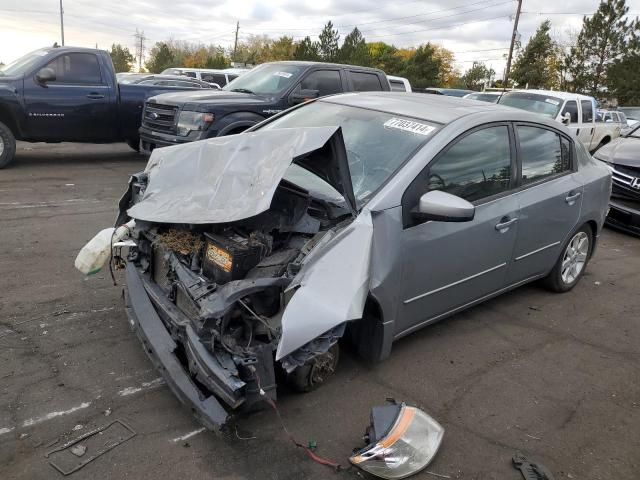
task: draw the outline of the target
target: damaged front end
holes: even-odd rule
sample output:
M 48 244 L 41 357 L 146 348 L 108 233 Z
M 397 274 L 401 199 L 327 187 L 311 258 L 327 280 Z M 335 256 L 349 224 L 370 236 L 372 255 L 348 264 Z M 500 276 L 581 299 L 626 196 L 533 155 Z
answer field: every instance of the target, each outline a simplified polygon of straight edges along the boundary
M 293 161 L 343 193 L 347 162 L 338 160 L 339 167 L 327 172 L 318 167 L 344 155 L 339 128 L 288 132 L 288 138 L 274 132 L 249 134 L 210 141 L 211 150 L 189 145 L 156 151 L 144 173 L 134 175 L 120 204 L 119 224 L 136 220 L 127 242 L 114 244 L 115 261 L 126 269 L 126 306 L 129 319 L 149 356 L 179 399 L 186 404 L 209 430 L 222 429 L 234 411 L 250 411 L 267 397 L 275 400 L 277 379 L 287 379 L 298 390 L 308 390 L 319 384 L 336 368 L 338 339 L 344 334 L 346 322 L 361 317 L 368 286 L 368 266 L 371 226 L 361 215 L 356 218 L 352 192 L 348 189 L 342 202 L 323 198 L 282 177 Z M 279 152 L 270 152 L 268 165 L 252 154 L 259 143 L 272 141 L 279 138 Z M 335 271 L 350 253 L 358 266 L 349 273 Z M 262 184 L 242 170 L 249 159 Z M 229 198 L 225 182 L 235 182 L 235 195 L 245 199 Z M 180 169 L 182 173 L 173 193 L 167 183 Z M 184 170 L 190 170 L 191 183 L 185 186 Z M 224 152 L 232 158 L 219 167 Z M 215 169 L 215 181 L 204 178 Z M 265 168 L 273 177 L 264 182 Z M 302 144 L 295 134 L 307 136 Z

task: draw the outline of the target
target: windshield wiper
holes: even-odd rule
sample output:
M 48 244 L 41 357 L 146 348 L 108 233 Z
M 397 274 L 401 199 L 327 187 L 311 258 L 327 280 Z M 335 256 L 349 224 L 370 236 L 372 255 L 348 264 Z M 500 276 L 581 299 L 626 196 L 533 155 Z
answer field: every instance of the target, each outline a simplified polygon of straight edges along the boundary
M 229 91 L 236 92 L 251 94 L 255 94 L 252 90 L 244 88 L 234 88 Z

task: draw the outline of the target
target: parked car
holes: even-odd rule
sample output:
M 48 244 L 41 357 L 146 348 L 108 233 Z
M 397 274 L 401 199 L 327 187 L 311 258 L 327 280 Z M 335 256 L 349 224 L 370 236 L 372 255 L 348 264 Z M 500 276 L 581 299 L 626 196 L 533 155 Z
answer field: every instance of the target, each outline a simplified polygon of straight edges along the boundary
M 463 99 L 464 98 L 480 101 L 492 103 L 497 103 L 502 95 L 503 92 L 486 91 L 484 92 L 475 92 L 464 95 Z
M 443 95 L 459 97 L 463 97 L 468 94 L 473 93 L 473 91 L 471 90 L 444 88 L 429 87 L 421 90 L 422 93 L 436 94 Z
M 203 81 L 213 85 L 219 88 L 223 87 L 240 76 L 248 70 L 240 69 L 208 69 L 186 68 L 169 68 L 160 73 L 164 74 L 185 76 Z
M 388 357 L 394 341 L 464 309 L 539 278 L 556 292 L 567 292 L 578 283 L 594 251 L 605 218 L 611 186 L 611 174 L 604 164 L 593 159 L 564 126 L 548 118 L 513 109 L 438 95 L 369 92 L 324 97 L 301 104 L 243 133 L 154 151 L 144 172 L 133 175 L 121 202 L 117 225 L 127 224 L 131 231 L 129 255 L 116 251 L 116 262 L 126 265 L 126 312 L 145 349 L 178 398 L 210 429 L 220 429 L 234 410 L 249 410 L 268 397 L 276 397 L 276 372 L 281 369 L 294 388 L 307 391 L 323 383 L 337 367 L 339 338 L 350 338 L 359 354 L 372 362 Z
M 628 133 L 633 129 L 628 125 L 626 116 L 623 112 L 604 110 L 598 110 L 597 112 L 598 114 L 597 121 L 616 124 L 620 127 L 620 136 Z
M 387 75 L 388 80 L 390 85 L 391 91 L 400 92 L 412 92 L 412 88 L 408 79 L 402 77 Z
M 596 100 L 592 97 L 575 93 L 540 90 L 514 90 L 503 94 L 499 101 L 500 104 L 533 112 L 553 119 L 568 126 L 568 127 L 577 138 L 591 153 L 620 135 L 620 125 L 596 122 Z
M 612 172 L 613 186 L 610 202 L 610 208 L 606 223 L 611 226 L 640 236 L 640 124 L 636 126 L 630 133 L 611 142 L 594 153 L 595 158 L 605 163 Z
M 618 107 L 617 110 L 625 115 L 627 119 L 628 126 L 633 127 L 640 123 L 640 107 L 630 107 L 627 106 L 623 107 Z
M 239 133 L 292 106 L 318 97 L 345 92 L 372 91 L 390 91 L 390 86 L 386 76 L 381 70 L 364 67 L 316 62 L 285 61 L 266 63 L 256 67 L 219 91 L 195 92 L 184 92 L 161 95 L 149 99 L 146 104 L 140 130 L 141 148 L 144 153 L 149 153 L 156 148 L 220 136 Z
M 138 150 L 138 131 L 145 99 L 163 91 L 173 91 L 182 88 L 156 85 L 130 85 L 117 83 L 113 65 L 108 52 L 100 50 L 71 47 L 52 47 L 34 51 L 0 69 L 0 168 L 6 167 L 14 158 L 17 140 L 54 143 L 65 141 L 72 142 L 107 143 L 125 141 L 134 149 Z
M 205 89 L 217 88 L 213 84 L 183 76 L 177 75 L 147 74 L 134 74 L 123 76 L 118 76 L 121 74 L 115 74 L 119 84 L 150 85 L 156 85 L 180 87 L 183 89 L 193 88 L 198 89 L 207 88 Z

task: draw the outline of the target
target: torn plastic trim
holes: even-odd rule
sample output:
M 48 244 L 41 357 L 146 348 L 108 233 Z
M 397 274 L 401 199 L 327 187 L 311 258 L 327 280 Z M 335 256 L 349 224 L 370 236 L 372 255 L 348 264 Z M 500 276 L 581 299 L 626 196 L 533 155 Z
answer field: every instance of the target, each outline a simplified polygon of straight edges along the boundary
M 370 212 L 365 208 L 355 220 L 321 245 L 317 245 L 287 289 L 286 294 L 294 293 L 285 308 L 282 320 L 282 334 L 277 348 L 276 357 L 278 361 L 335 327 L 348 321 L 362 318 L 364 307 L 369 290 L 371 253 L 373 234 L 373 226 Z
M 129 217 L 145 221 L 163 223 L 200 224 L 225 223 L 245 219 L 262 213 L 270 207 L 275 191 L 290 165 L 294 162 L 319 176 L 344 196 L 352 214 L 356 215 L 356 203 L 349 171 L 348 161 L 340 127 L 306 127 L 286 129 L 263 130 L 225 137 L 220 137 L 154 150 L 145 170 L 148 180 L 141 200 L 126 211 Z M 317 158 L 310 154 L 328 145 L 330 149 L 330 155 Z

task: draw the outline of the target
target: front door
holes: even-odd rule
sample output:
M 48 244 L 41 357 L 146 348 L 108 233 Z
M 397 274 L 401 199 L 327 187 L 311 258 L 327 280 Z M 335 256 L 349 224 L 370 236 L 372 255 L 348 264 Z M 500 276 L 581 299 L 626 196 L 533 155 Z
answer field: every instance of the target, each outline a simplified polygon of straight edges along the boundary
M 575 153 L 571 140 L 554 130 L 531 125 L 521 124 L 515 126 L 520 168 L 520 189 L 516 196 L 521 210 L 513 263 L 509 269 L 509 283 L 516 283 L 550 271 L 558 258 L 562 247 L 569 234 L 575 229 L 580 213 L 583 189 L 582 184 L 578 179 L 574 164 Z
M 505 124 L 493 124 L 465 133 L 434 158 L 408 188 L 403 198 L 403 230 L 400 243 L 403 277 L 399 290 L 401 295 L 396 331 L 396 335 L 404 334 L 501 289 L 505 286 L 507 268 L 511 260 L 518 227 L 518 201 L 511 191 L 515 184 L 515 148 L 510 126 Z M 468 200 L 476 206 L 475 218 L 468 222 L 455 223 L 432 221 L 421 223 L 413 219 L 410 212 L 421 196 L 429 190 L 442 190 Z
M 28 127 L 30 134 L 41 140 L 72 141 L 109 141 L 115 138 L 117 124 L 112 114 L 116 104 L 111 102 L 111 91 L 102 75 L 97 56 L 92 53 L 63 53 L 47 64 L 56 74 L 56 80 L 42 85 L 33 77 L 25 80 L 25 102 L 27 107 Z

